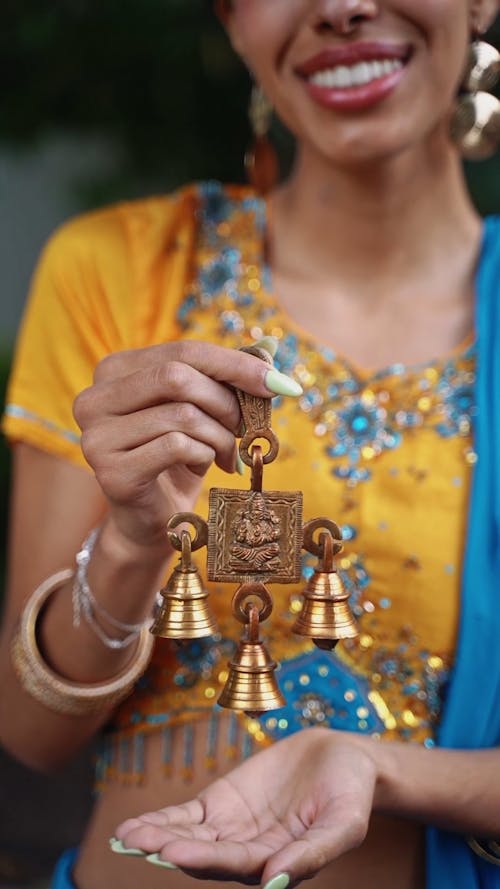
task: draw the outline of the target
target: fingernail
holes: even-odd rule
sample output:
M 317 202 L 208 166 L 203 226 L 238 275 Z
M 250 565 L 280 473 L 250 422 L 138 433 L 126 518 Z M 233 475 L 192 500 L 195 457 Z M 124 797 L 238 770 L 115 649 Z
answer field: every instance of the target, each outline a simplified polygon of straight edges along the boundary
M 298 383 L 291 378 L 275 369 L 270 369 L 265 376 L 265 384 L 269 391 L 279 395 L 297 397 L 303 394 L 303 390 L 299 383 Z
M 236 460 L 236 470 L 239 475 L 242 476 L 245 474 L 245 465 L 243 462 L 239 453 L 237 453 Z
M 265 336 L 251 345 L 262 349 L 268 352 L 273 359 L 277 352 L 279 346 L 279 342 L 277 338 L 272 336 Z
M 262 889 L 287 889 L 290 883 L 290 877 L 287 873 L 282 873 L 277 875 L 268 881 Z
M 179 868 L 170 862 L 164 860 L 160 857 L 159 853 L 154 853 L 146 857 L 146 861 L 154 865 L 166 868 L 166 869 L 175 870 Z
M 143 851 L 138 849 L 130 848 L 126 848 L 120 840 L 113 838 L 110 841 L 110 848 L 114 853 L 119 854 L 137 857 L 141 857 L 147 854 Z

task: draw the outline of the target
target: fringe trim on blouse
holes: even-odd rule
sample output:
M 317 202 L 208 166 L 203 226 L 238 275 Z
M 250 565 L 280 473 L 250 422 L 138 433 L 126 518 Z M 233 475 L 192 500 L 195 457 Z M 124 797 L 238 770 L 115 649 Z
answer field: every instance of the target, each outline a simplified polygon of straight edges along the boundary
M 177 767 L 186 783 L 193 779 L 197 766 L 194 755 L 195 727 L 201 723 L 205 725 L 205 751 L 203 767 L 206 772 L 214 771 L 222 760 L 232 764 L 248 758 L 258 747 L 267 746 L 261 733 L 256 731 L 250 720 L 243 722 L 237 713 L 230 713 L 228 719 L 221 723 L 220 714 L 213 712 L 205 723 L 201 722 L 163 726 L 159 731 L 161 742 L 161 773 L 166 780 L 171 777 Z M 103 737 L 96 757 L 95 784 L 96 792 L 103 790 L 108 783 L 116 781 L 126 785 L 140 785 L 145 778 L 145 752 L 146 738 L 153 733 L 140 731 L 127 735 L 115 733 Z M 174 764 L 174 732 L 176 737 Z M 182 739 L 179 751 L 179 735 Z

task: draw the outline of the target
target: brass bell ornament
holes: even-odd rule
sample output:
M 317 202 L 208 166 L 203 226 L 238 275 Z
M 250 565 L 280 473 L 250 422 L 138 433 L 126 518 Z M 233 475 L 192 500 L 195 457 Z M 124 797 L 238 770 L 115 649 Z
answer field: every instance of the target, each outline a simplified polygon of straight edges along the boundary
M 258 583 L 248 583 L 242 585 L 236 593 L 233 602 L 233 613 L 237 619 L 246 624 L 246 630 L 234 657 L 229 663 L 229 675 L 218 701 L 219 705 L 226 708 L 243 711 L 250 716 L 256 716 L 263 712 L 284 706 L 285 700 L 279 689 L 275 676 L 276 664 L 270 656 L 259 635 L 259 622 L 272 612 L 272 600 L 264 584 Z M 261 599 L 262 606 L 260 610 L 252 599 L 256 596 Z
M 303 496 L 301 491 L 263 491 L 264 467 L 278 457 L 279 442 L 271 427 L 271 400 L 250 395 L 236 389 L 242 416 L 242 435 L 239 447 L 241 461 L 252 470 L 250 490 L 216 488 L 210 489 L 208 523 L 196 514 L 180 513 L 172 516 L 167 525 L 167 532 L 172 545 L 181 552 L 181 560 L 162 592 L 163 602 L 152 628 L 152 633 L 177 640 L 198 638 L 215 634 L 216 626 L 208 607 L 206 591 L 191 559 L 192 551 L 207 546 L 207 579 L 217 583 L 235 583 L 239 585 L 232 601 L 233 616 L 246 626 L 238 650 L 229 664 L 228 678 L 218 701 L 220 706 L 255 716 L 286 704 L 275 677 L 276 665 L 260 637 L 260 626 L 272 613 L 273 602 L 267 583 L 296 584 L 301 580 L 301 548 L 318 556 L 320 564 L 304 593 L 305 606 L 295 625 L 295 631 L 314 640 L 318 646 L 332 650 L 338 640 L 355 636 L 357 632 L 349 607 L 348 598 L 337 575 L 333 559 L 342 547 L 340 529 L 328 519 L 322 518 L 303 524 Z M 266 350 L 255 346 L 242 349 L 272 364 L 272 358 Z M 194 526 L 194 536 L 184 529 L 179 537 L 175 530 L 181 524 Z M 319 542 L 313 535 L 320 531 Z
M 349 595 L 344 588 L 335 566 L 334 556 L 342 550 L 342 535 L 337 525 L 327 519 L 316 519 L 304 527 L 304 548 L 319 557 L 319 562 L 303 593 L 304 600 L 302 608 L 292 628 L 295 633 L 312 639 L 316 646 L 324 650 L 333 650 L 340 639 L 355 638 L 359 633 L 349 605 Z M 313 532 L 322 527 L 318 544 L 313 540 Z
M 171 544 L 177 549 L 181 549 L 181 557 L 166 585 L 160 592 L 163 601 L 158 610 L 150 632 L 165 639 L 188 640 L 202 638 L 214 635 L 217 631 L 217 625 L 207 602 L 209 593 L 203 586 L 199 573 L 191 558 L 192 550 L 202 545 L 206 538 L 205 531 L 200 521 L 197 528 L 202 531 L 192 540 L 188 531 L 183 529 L 180 539 L 170 527 L 168 533 Z M 175 519 L 179 525 L 182 520 L 182 514 L 178 514 Z

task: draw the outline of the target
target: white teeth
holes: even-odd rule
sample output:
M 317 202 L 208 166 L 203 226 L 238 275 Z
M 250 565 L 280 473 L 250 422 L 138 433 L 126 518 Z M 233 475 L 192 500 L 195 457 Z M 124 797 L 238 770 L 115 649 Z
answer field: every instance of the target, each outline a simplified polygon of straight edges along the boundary
M 310 82 L 320 87 L 333 88 L 346 88 L 365 85 L 403 68 L 403 62 L 399 59 L 383 59 L 379 61 L 363 62 L 350 66 L 340 65 L 332 68 L 319 71 L 309 77 Z

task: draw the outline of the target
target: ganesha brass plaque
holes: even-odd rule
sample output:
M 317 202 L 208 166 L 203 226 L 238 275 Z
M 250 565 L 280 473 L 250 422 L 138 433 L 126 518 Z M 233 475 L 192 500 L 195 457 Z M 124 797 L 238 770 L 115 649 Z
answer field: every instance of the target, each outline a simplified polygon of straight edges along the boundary
M 208 531 L 208 580 L 219 582 L 243 582 L 250 579 L 258 579 L 264 582 L 287 583 L 299 582 L 301 575 L 300 555 L 302 544 L 302 492 L 249 491 L 215 488 L 210 491 Z

